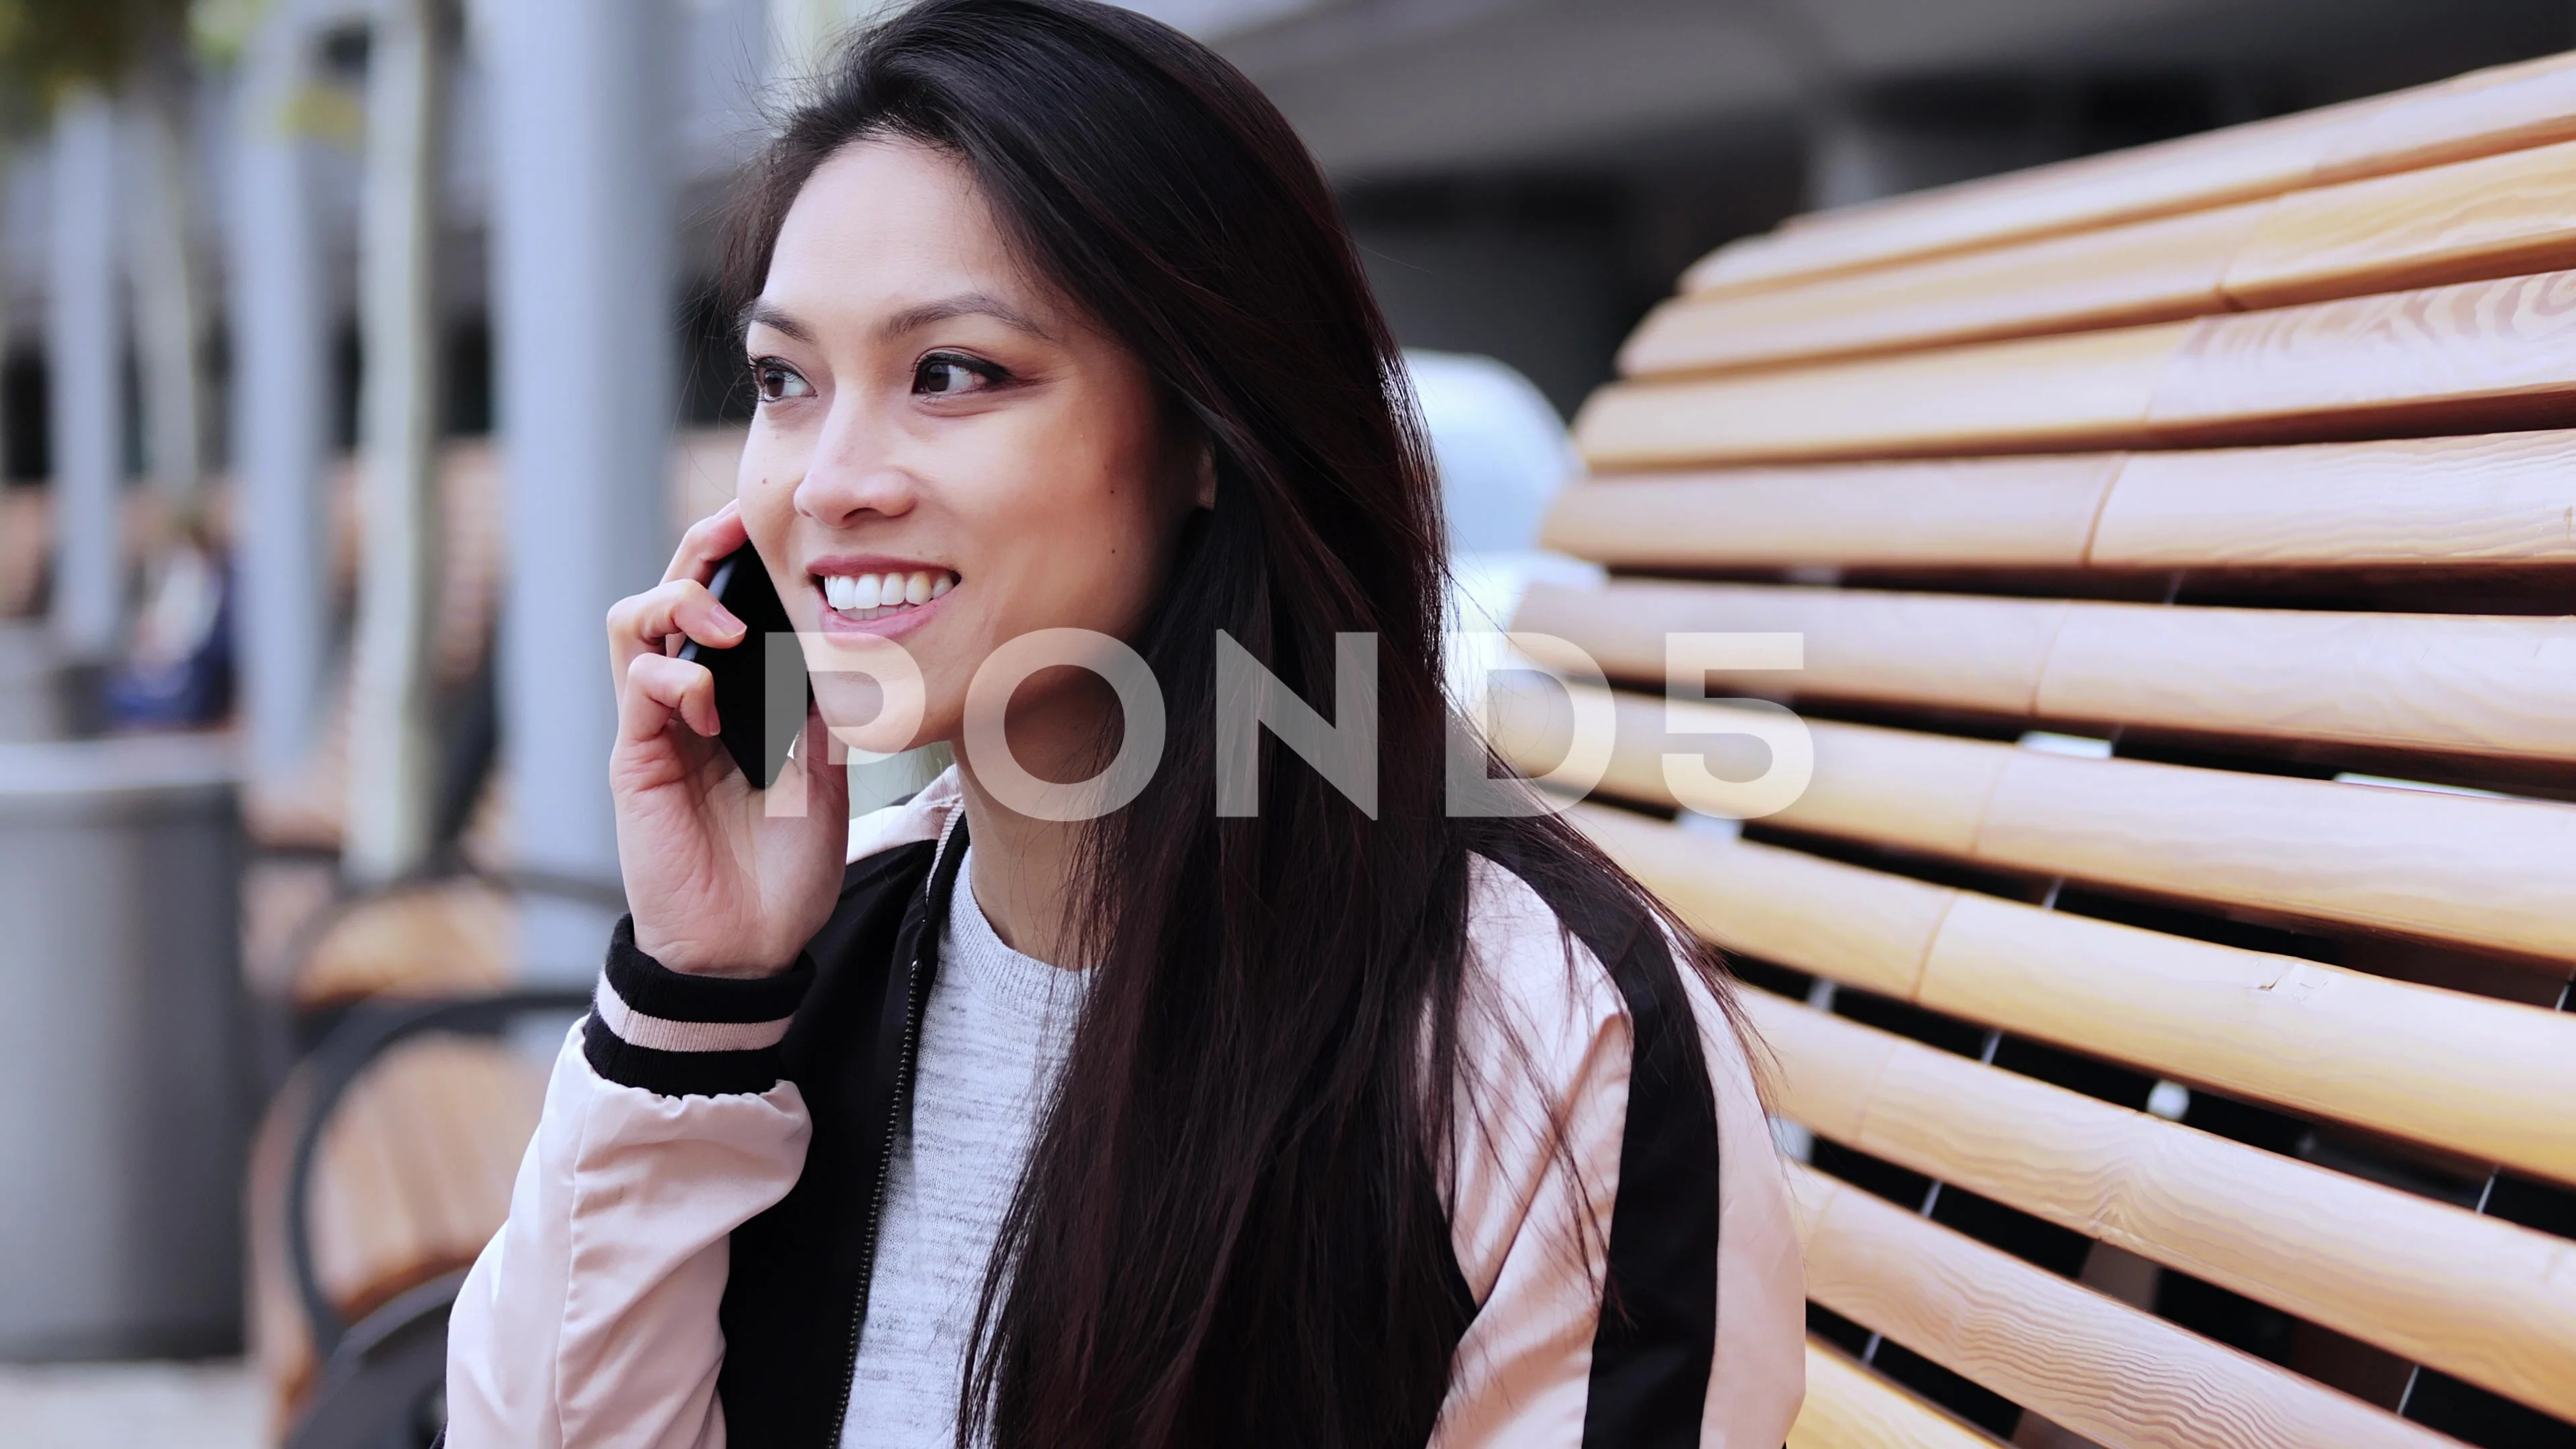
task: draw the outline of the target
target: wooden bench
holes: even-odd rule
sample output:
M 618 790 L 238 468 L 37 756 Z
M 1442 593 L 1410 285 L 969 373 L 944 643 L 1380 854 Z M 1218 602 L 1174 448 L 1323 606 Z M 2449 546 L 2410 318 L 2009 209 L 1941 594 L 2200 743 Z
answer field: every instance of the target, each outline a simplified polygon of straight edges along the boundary
M 2010 1443 L 2140 1449 L 2576 1444 L 2576 727 L 2576 57 L 2557 57 L 2372 100 L 1794 221 L 1705 258 L 1639 329 L 1575 428 L 1593 475 L 1555 508 L 1547 542 L 1609 568 L 1599 588 L 1534 587 L 1514 620 L 1538 663 L 1601 678 L 1617 732 L 1600 789 L 1572 818 L 1740 964 L 1802 1210 L 1814 1334 L 1798 1449 Z M 1803 669 L 1711 674 L 1705 692 L 1792 703 L 1813 742 L 1813 781 L 1788 808 L 1738 825 L 1681 811 L 1662 758 L 1775 724 L 1743 704 L 1664 700 L 1668 632 L 1799 633 Z M 1566 754 L 1565 698 L 1507 675 L 1487 705 L 1497 747 L 1535 775 Z
M 298 1449 L 379 1442 L 385 1429 L 435 1385 L 447 1294 L 504 1218 L 514 1174 L 542 1104 L 543 1065 L 495 1034 L 514 1017 L 580 1010 L 581 992 L 515 992 L 519 891 L 607 898 L 610 883 L 543 880 L 512 873 L 500 799 L 507 782 L 455 772 L 475 793 L 453 872 L 376 891 L 349 892 L 336 869 L 346 756 L 346 681 L 340 706 L 301 777 L 263 782 L 250 804 L 252 835 L 264 852 L 245 872 L 245 959 L 250 982 L 287 1049 L 273 1055 L 282 1074 L 255 1147 L 250 1190 L 250 1333 L 278 1426 Z M 487 666 L 505 564 L 500 460 L 488 442 L 450 443 L 440 474 L 445 528 L 435 658 L 441 688 L 462 689 Z M 685 526 L 730 498 L 741 429 L 702 429 L 676 438 L 670 491 L 675 523 Z M 351 466 L 335 480 L 335 594 L 349 595 L 359 554 Z
M 282 1434 L 299 1449 L 374 1442 L 437 1382 L 447 1293 L 503 1220 L 516 1170 L 541 1108 L 544 1067 L 495 1033 L 518 1017 L 580 1010 L 581 992 L 516 992 L 518 891 L 605 898 L 609 883 L 542 880 L 511 872 L 497 777 L 477 785 L 454 873 L 362 893 L 344 889 L 336 865 L 346 757 L 346 697 L 301 778 L 263 782 L 250 811 L 254 838 L 267 852 L 245 874 L 246 959 L 252 987 L 302 1053 L 271 1101 L 251 1163 L 250 1336 Z M 487 442 L 449 444 L 440 469 L 445 529 L 435 657 L 441 687 L 460 689 L 487 665 L 505 565 L 500 458 Z M 670 495 L 675 523 L 684 527 L 729 499 L 743 434 L 736 428 L 692 431 L 675 439 Z M 359 555 L 351 467 L 335 481 L 335 593 L 350 593 Z
M 446 1319 L 461 1278 L 505 1216 L 517 1166 L 541 1110 L 545 1068 L 497 1036 L 532 1014 L 558 1017 L 582 1009 L 580 990 L 538 990 L 443 998 L 373 998 L 352 1004 L 277 1094 L 254 1147 L 250 1178 L 250 1290 L 254 1356 L 270 1386 L 273 1419 L 286 1449 L 352 1449 L 391 1442 L 425 1442 L 436 1426 L 435 1397 L 443 1378 Z

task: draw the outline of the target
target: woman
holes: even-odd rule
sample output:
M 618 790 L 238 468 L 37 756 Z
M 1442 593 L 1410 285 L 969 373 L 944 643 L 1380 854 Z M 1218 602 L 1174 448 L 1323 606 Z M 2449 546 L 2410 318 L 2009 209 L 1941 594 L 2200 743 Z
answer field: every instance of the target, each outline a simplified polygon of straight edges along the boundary
M 1717 971 L 1632 884 L 1543 812 L 1451 816 L 1438 508 L 1392 346 L 1321 177 L 1282 119 L 1238 72 L 1171 29 L 1087 0 L 930 0 L 865 35 L 774 144 L 750 189 L 736 260 L 759 404 L 733 505 L 689 532 L 664 583 L 610 615 L 622 726 L 611 764 L 628 900 L 593 1011 L 560 1058 L 506 1225 L 467 1281 L 451 1328 L 451 1444 L 1185 1446 L 1780 1444 L 1801 1394 L 1802 1289 L 1780 1176 Z M 902 645 L 923 676 L 917 739 L 955 745 L 958 767 L 920 795 L 848 829 L 841 770 L 788 765 L 778 811 L 726 762 L 706 671 L 676 649 L 744 639 L 703 585 L 748 538 L 803 632 Z M 977 673 L 1011 640 L 1072 628 L 1142 656 L 1168 728 L 1119 807 L 1090 821 L 1027 805 L 1027 785 L 1085 780 L 1157 730 L 1094 671 L 1051 667 L 971 709 Z M 1263 674 L 1342 728 L 1375 701 L 1376 748 L 1329 778 L 1275 734 L 1303 735 L 1219 728 Z M 823 723 L 884 726 L 870 681 L 820 671 L 800 759 L 824 758 Z

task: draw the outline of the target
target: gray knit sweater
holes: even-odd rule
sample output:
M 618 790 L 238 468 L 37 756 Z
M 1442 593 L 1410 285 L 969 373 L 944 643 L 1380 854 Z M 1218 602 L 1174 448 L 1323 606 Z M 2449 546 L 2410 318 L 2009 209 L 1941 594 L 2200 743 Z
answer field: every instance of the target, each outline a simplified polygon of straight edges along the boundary
M 949 1449 L 954 1442 L 965 1345 L 1000 1221 L 1027 1157 L 1034 1128 L 1060 1073 L 1087 978 L 1012 950 L 999 939 L 974 898 L 971 847 L 940 943 L 940 969 L 925 1009 L 909 1128 L 896 1144 L 849 1408 L 840 1434 L 843 1449 Z

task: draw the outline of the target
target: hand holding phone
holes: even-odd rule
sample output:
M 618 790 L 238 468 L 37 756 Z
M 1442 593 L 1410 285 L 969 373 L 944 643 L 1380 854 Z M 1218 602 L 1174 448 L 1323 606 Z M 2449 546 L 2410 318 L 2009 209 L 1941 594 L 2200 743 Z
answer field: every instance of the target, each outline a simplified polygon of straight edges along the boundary
M 809 705 L 810 690 L 792 623 L 733 504 L 690 529 L 660 585 L 618 603 L 607 620 L 619 727 L 609 764 L 618 851 L 638 947 L 671 969 L 710 975 L 759 976 L 788 969 L 829 914 L 841 884 L 847 827 L 847 772 L 828 762 L 827 735 Z

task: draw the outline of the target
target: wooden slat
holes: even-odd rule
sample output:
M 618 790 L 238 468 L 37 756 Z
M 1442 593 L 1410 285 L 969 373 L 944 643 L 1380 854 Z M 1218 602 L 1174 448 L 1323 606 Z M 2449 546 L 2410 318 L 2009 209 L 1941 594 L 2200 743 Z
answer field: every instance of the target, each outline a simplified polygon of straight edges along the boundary
M 1717 631 L 1797 632 L 1806 636 L 1804 670 L 1711 677 L 1748 690 L 1927 705 L 2051 719 L 2541 760 L 2576 758 L 2576 619 L 2211 608 L 1741 585 L 1616 581 L 1591 590 L 1536 584 L 1525 597 L 1513 627 L 1560 637 L 1587 651 L 1614 678 L 1661 683 L 1668 633 Z
M 1815 776 L 1805 795 L 1773 818 L 1785 826 L 1970 859 L 2010 871 L 2055 875 L 2288 918 L 2308 919 L 2564 961 L 2576 953 L 2576 805 L 2466 797 L 2111 759 L 2072 759 L 2000 744 L 1812 720 Z M 1662 779 L 1661 753 L 1702 753 L 1707 736 L 1665 737 L 1663 700 L 1627 695 L 1615 701 L 1619 732 L 1605 792 L 1655 803 L 1676 804 Z M 1505 757 L 1534 772 L 1558 764 L 1564 741 L 1546 735 L 1543 710 L 1506 678 L 1493 693 L 1494 741 Z M 1725 732 L 1745 728 L 1726 705 L 1670 705 Z
M 1661 686 L 1666 670 L 1667 635 L 1694 632 L 1790 632 L 1805 635 L 1803 669 L 1739 674 L 1712 671 L 1711 689 L 1928 703 L 2012 716 L 2032 713 L 2061 627 L 2078 605 L 2064 601 L 1746 585 L 1620 580 L 1587 590 L 1535 584 L 1524 596 L 1511 627 L 1564 639 L 1586 651 L 1612 678 Z
M 1681 280 L 1685 293 L 1775 285 L 1792 277 L 1821 275 L 2274 196 L 2306 182 L 2335 143 L 2336 131 L 2390 98 L 2382 97 L 1930 190 L 1792 220 L 1777 231 L 1727 244 L 1692 266 Z
M 1793 1196 L 1802 1209 L 1810 1298 L 2110 1449 L 2434 1449 L 2457 1442 L 2098 1293 L 1810 1170 L 1793 1168 Z
M 2110 487 L 2092 536 L 2089 562 L 2107 568 L 2393 566 L 2576 563 L 2576 432 L 2550 432 L 2127 455 Z M 1702 526 L 1713 535 L 1736 525 L 1733 513 L 1711 510 Z M 1630 530 L 1652 529 L 1656 521 L 1650 516 L 1622 519 Z M 1963 539 L 1952 548 L 1972 552 L 1978 545 Z
M 1584 803 L 1569 816 L 1596 844 L 1679 914 L 1693 929 L 1719 946 L 1899 999 L 1919 997 L 1925 962 L 1959 891 L 1770 845 L 1697 835 L 1625 809 Z
M 2379 97 L 1792 219 L 1777 231 L 1722 246 L 1684 274 L 1684 292 L 1752 289 L 1818 276 L 2270 197 L 2308 187 L 2382 176 L 2576 139 L 2576 57 L 2557 55 L 2485 70 Z
M 2304 1114 L 2346 1121 L 2563 1182 L 2576 1183 L 2576 1131 L 2562 1114 L 2530 1111 L 2537 1097 L 2576 1088 L 2576 1017 L 2522 1004 L 2386 978 L 2321 963 L 2210 944 L 1965 893 L 1953 902 L 1925 956 L 1918 1003 L 1974 1019 L 2009 1022 L 2022 1034 L 2137 1062 L 2161 1074 L 2267 1100 Z
M 2576 620 L 2207 608 L 2081 603 L 2067 606 L 2036 695 L 2035 713 L 2044 717 L 2535 760 L 2576 759 Z
M 2117 760 L 2074 759 L 1997 746 L 2005 761 L 1981 824 L 1974 856 L 1996 865 L 2106 882 L 2146 891 L 2558 959 L 2576 958 L 2576 808 L 2540 802 L 2475 798 Z
M 0 489 L 0 617 L 15 619 L 33 616 L 38 609 L 51 552 L 50 490 L 31 488 Z
M 1618 568 L 1776 567 L 1794 565 L 2072 568 L 2484 566 L 2576 562 L 2576 432 L 2545 431 L 2291 446 L 1744 469 L 1686 475 L 1608 474 L 1559 495 L 1546 528 L 1548 546 Z
M 2081 330 L 2197 316 L 2228 309 L 2221 283 L 2253 238 L 2271 201 L 2196 212 L 1755 291 L 1680 296 L 1661 305 L 1643 322 L 1619 353 L 1620 371 L 1631 376 L 1708 371 L 1923 347 L 1935 344 Z
M 1810 1340 L 1805 1359 L 1807 1395 L 1788 1437 L 1787 1449 L 1993 1449 L 2000 1442 L 1912 1396 L 1831 1348 Z
M 2576 431 L 2546 431 L 2284 446 L 1736 469 L 1692 474 L 1606 474 L 1558 495 L 1543 535 L 1548 546 L 1617 568 L 1765 568 L 1801 565 L 2030 568 L 2474 567 L 2576 562 Z
M 1835 1140 L 2117 1246 L 2563 1417 L 2576 1417 L 2576 1243 L 2132 1111 L 1755 991 L 1742 996 L 1750 1021 L 1776 1059 L 1784 1114 Z
M 2194 324 L 2155 391 L 2149 419 L 2156 437 L 2165 443 L 2325 440 L 2363 427 L 2374 433 L 2564 425 L 2576 415 L 2576 272 L 2561 271 L 2204 319 Z
M 2228 206 L 1745 291 L 1676 297 L 1652 312 L 1620 352 L 1623 374 L 1645 376 L 1763 367 L 1996 338 L 2070 332 L 2506 277 L 2576 265 L 2576 142 L 2563 142 Z
M 1810 787 L 1777 821 L 1797 828 L 1963 858 L 1975 852 L 1979 826 L 2003 770 L 2017 751 L 1989 743 L 1897 730 L 1810 721 L 1817 764 Z M 1710 741 L 1697 735 L 1668 741 L 1664 731 L 1665 700 L 1612 690 L 1617 737 L 1602 791 L 1618 798 L 1676 805 L 1663 776 L 1661 753 L 1702 753 Z M 1496 678 L 1490 695 L 1492 741 L 1502 757 L 1532 775 L 1553 767 L 1563 758 L 1566 742 L 1550 700 L 1507 675 Z M 1742 713 L 1719 705 L 1674 706 L 1725 731 L 1741 721 Z
M 2554 269 L 2576 264 L 2576 143 L 2562 143 L 2286 195 L 2270 204 L 2224 273 L 2223 293 L 2240 306 L 2258 308 Z
M 1572 818 L 1594 841 L 1718 946 L 2172 1078 L 2428 1144 L 2558 1181 L 2576 1183 L 2576 1133 L 2561 1114 L 2530 1111 L 2531 1101 L 2576 1099 L 2576 1016 L 2278 955 L 2226 947 L 1942 887 L 1771 846 L 1691 834 L 1623 810 L 1583 805 Z
M 1585 403 L 1574 426 L 1578 445 L 1593 468 L 1607 469 L 2115 447 L 2144 442 L 2158 383 L 2197 323 L 2165 324 L 2011 341 L 1765 373 L 1680 382 L 1642 381 L 1605 386 Z
M 1542 532 L 1545 546 L 1617 567 L 1772 567 L 1804 564 L 2034 567 L 2081 567 L 2097 516 L 2124 455 L 2094 454 L 1751 470 L 1689 475 L 1606 476 L 1558 494 Z
M 500 989 L 508 983 L 518 956 L 516 903 L 506 891 L 482 881 L 461 880 L 401 889 L 355 903 L 336 915 L 311 943 L 296 979 L 282 984 L 300 1009 L 320 1009 L 380 993 L 459 994 Z
M 2405 171 L 2576 138 L 2576 55 L 2562 53 L 2483 69 L 2387 96 L 2382 105 L 2359 112 L 2332 140 L 2313 180 L 2320 184 Z
M 1577 419 L 1576 438 L 1596 469 L 2250 442 L 2325 441 L 2365 433 L 2551 426 L 2576 418 L 2576 272 L 2555 272 L 2173 323 L 2010 341 L 1704 380 L 1619 382 L 1595 392 Z

